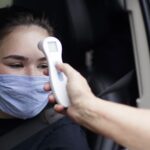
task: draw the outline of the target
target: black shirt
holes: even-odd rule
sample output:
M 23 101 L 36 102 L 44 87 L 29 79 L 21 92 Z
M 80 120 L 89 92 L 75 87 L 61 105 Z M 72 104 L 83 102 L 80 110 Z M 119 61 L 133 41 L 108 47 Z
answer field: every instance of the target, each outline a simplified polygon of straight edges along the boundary
M 0 119 L 0 136 L 1 136 L 6 133 L 12 130 L 26 121 L 19 119 Z
M 88 143 L 87 143 L 85 134 L 81 127 L 67 118 L 65 118 L 58 120 L 58 121 L 46 128 L 45 128 L 29 138 L 22 142 L 17 145 L 13 150 L 89 150 L 89 148 Z M 16 128 L 22 124 L 23 124 L 27 121 L 19 119 L 0 119 L 0 136 Z

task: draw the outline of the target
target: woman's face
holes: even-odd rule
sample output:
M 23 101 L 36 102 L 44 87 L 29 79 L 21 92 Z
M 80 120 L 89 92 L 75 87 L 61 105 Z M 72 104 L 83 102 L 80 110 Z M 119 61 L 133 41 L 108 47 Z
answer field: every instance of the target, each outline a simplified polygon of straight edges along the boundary
M 41 27 L 34 25 L 30 26 L 19 26 L 14 29 L 11 33 L 7 35 L 1 43 L 0 46 L 0 74 L 6 74 L 25 75 L 31 75 L 29 76 L 35 75 L 33 76 L 39 75 L 43 75 L 43 70 L 47 68 L 47 62 L 45 57 L 43 53 L 39 50 L 37 46 L 39 41 L 43 39 L 49 35 L 47 31 Z

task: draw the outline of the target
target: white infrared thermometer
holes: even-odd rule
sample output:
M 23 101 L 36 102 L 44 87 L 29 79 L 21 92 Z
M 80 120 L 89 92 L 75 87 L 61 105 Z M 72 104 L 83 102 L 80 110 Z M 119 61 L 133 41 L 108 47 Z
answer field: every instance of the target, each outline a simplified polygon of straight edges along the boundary
M 57 38 L 53 37 L 48 37 L 38 43 L 38 48 L 43 51 L 47 59 L 48 63 L 48 67 L 50 79 L 51 88 L 54 95 L 56 99 L 57 103 L 58 103 L 64 106 L 64 107 L 68 107 L 70 104 L 70 103 L 67 92 L 66 86 L 67 82 L 67 78 L 64 73 L 57 70 L 55 66 L 57 62 L 58 63 L 62 63 L 62 46 L 60 42 Z

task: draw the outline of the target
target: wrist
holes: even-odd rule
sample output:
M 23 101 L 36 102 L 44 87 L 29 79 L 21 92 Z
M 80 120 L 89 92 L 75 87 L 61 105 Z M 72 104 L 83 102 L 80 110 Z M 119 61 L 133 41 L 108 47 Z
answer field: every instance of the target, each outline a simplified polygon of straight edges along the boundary
M 94 95 L 87 95 L 85 98 L 85 96 L 81 98 L 80 103 L 78 107 L 77 113 L 78 111 L 78 113 L 76 117 L 76 121 L 80 124 L 88 128 L 89 128 L 91 122 L 92 124 L 93 122 L 93 117 L 94 119 L 97 115 L 96 111 L 97 99 Z

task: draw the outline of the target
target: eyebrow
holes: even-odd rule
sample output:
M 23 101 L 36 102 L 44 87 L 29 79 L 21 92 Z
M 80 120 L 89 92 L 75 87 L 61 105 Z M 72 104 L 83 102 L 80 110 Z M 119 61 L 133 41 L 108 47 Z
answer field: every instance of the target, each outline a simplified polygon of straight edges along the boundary
M 38 60 L 40 61 L 46 61 L 47 60 L 46 57 L 43 57 Z
M 3 60 L 10 59 L 23 60 L 28 60 L 28 58 L 23 56 L 17 55 L 10 55 L 2 58 L 5 59 Z M 42 57 L 37 60 L 41 61 L 46 61 L 46 57 Z
M 10 55 L 2 58 L 5 59 L 3 60 L 10 59 L 22 60 L 26 60 L 29 59 L 23 56 L 17 55 Z

